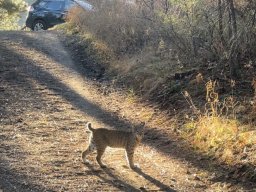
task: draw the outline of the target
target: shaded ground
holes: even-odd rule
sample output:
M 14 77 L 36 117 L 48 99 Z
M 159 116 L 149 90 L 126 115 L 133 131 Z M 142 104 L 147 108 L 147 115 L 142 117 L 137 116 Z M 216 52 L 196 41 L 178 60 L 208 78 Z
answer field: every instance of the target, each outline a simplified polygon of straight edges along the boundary
M 82 164 L 80 156 L 88 138 L 84 130 L 85 122 L 90 121 L 96 126 L 102 126 L 123 129 L 129 129 L 139 123 L 138 114 L 143 114 L 147 117 L 162 118 L 154 109 L 140 104 L 136 104 L 119 92 L 113 91 L 110 95 L 104 92 L 91 80 L 86 77 L 91 76 L 92 70 L 82 68 L 79 63 L 73 62 L 69 54 L 61 43 L 62 36 L 53 31 L 39 33 L 25 32 L 0 32 L 0 166 L 0 188 L 4 191 L 252 191 L 256 189 L 253 184 L 227 178 L 224 170 L 218 168 L 205 157 L 191 151 L 179 139 L 172 135 L 173 125 L 161 127 L 157 124 L 148 124 L 146 136 L 142 145 L 137 149 L 135 161 L 140 165 L 141 171 L 135 172 L 127 168 L 123 150 L 115 149 L 108 149 L 104 157 L 109 169 L 100 169 L 94 159 L 95 153 L 88 158 L 93 162 L 90 166 Z

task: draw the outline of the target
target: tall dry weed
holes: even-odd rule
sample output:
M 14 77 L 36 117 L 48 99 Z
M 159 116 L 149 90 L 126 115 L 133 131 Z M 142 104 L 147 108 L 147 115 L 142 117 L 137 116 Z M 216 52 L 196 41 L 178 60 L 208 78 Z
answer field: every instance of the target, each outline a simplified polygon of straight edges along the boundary
M 233 151 L 234 141 L 237 140 L 239 132 L 239 123 L 236 118 L 235 109 L 238 103 L 232 96 L 226 98 L 221 101 L 219 98 L 219 95 L 216 90 L 216 86 L 217 86 L 219 82 L 210 80 L 205 84 L 206 90 L 206 101 L 205 105 L 204 110 L 201 111 L 197 110 L 196 119 L 190 119 L 188 123 L 185 126 L 188 131 L 189 136 L 193 138 L 193 144 L 202 150 L 206 151 L 211 154 L 214 154 L 217 150 L 222 150 L 227 147 L 227 146 L 231 148 L 229 151 Z M 191 108 L 196 109 L 195 105 L 193 104 L 192 99 L 188 93 L 184 94 L 185 99 L 190 101 Z
M 89 32 L 106 43 L 109 47 L 119 54 L 129 53 L 133 53 L 140 49 L 144 46 L 148 39 L 149 35 L 150 23 L 142 19 L 142 16 L 137 8 L 133 6 L 129 6 L 119 1 L 107 1 L 101 4 L 95 12 L 87 12 L 80 9 L 76 8 L 70 11 L 68 18 L 69 22 L 75 27 L 80 29 L 78 31 Z

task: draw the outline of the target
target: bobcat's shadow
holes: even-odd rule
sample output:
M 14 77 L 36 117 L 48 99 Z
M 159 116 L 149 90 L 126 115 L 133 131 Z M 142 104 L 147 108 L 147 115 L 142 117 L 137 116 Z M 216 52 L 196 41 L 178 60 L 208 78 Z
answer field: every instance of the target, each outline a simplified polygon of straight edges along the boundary
M 109 168 L 103 168 L 105 169 L 100 168 L 100 169 L 94 167 L 92 164 L 88 163 L 84 163 L 85 166 L 95 175 L 105 182 L 117 188 L 122 191 L 131 192 L 129 191 L 139 192 L 140 190 L 133 186 L 129 184 L 122 180 L 115 174 L 114 173 L 113 169 Z M 109 178 L 103 175 L 106 174 Z
M 175 192 L 175 190 L 170 188 L 170 187 L 166 185 L 158 180 L 152 177 L 146 173 L 144 172 L 139 168 L 134 168 L 136 169 L 133 169 L 136 173 L 143 177 L 150 182 L 156 186 L 159 187 L 160 192 L 161 191 L 171 192 Z
M 111 168 L 112 167 L 100 168 L 96 168 L 90 163 L 84 163 L 85 166 L 88 167 L 91 172 L 98 177 L 108 183 L 123 191 L 146 191 L 148 190 L 143 187 L 139 188 L 139 189 L 132 185 L 124 181 L 115 173 L 115 169 Z M 146 173 L 139 168 L 138 169 L 137 167 L 132 170 L 147 180 L 154 185 L 158 187 L 160 191 L 171 192 L 175 192 L 175 190 L 173 189 L 156 179 Z M 104 172 L 107 176 L 108 175 L 109 179 L 104 176 Z

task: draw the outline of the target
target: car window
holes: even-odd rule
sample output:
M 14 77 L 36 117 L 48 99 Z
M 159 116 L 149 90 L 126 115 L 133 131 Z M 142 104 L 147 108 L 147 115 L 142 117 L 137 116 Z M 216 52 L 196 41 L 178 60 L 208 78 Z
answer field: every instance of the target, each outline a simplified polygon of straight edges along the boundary
M 64 1 L 48 1 L 45 6 L 46 9 L 51 10 L 61 10 L 63 5 Z
M 40 1 L 42 2 L 39 2 L 37 6 L 40 7 L 46 7 L 44 6 L 48 3 L 44 1 Z
M 73 7 L 77 5 L 74 1 L 70 0 L 69 0 L 65 2 L 65 8 L 63 9 L 68 10 L 69 10 Z

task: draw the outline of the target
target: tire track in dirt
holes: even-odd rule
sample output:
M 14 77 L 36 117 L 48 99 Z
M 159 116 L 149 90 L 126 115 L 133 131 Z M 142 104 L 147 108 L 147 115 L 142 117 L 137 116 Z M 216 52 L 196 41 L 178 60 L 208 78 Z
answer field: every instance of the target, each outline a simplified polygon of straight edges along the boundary
M 92 121 L 95 126 L 101 126 L 124 129 L 129 129 L 138 123 L 134 109 L 140 112 L 144 110 L 142 106 L 134 106 L 118 93 L 114 93 L 107 96 L 99 93 L 97 86 L 86 77 L 86 71 L 73 61 L 61 42 L 62 36 L 53 31 L 35 33 L 31 32 L 0 32 L 0 114 L 0 140 L 0 187 L 5 191 L 214 191 L 218 190 L 225 191 L 239 190 L 244 191 L 243 187 L 223 181 L 217 181 L 211 180 L 213 172 L 193 166 L 190 162 L 176 158 L 162 152 L 155 147 L 146 144 L 139 147 L 135 156 L 135 161 L 141 165 L 141 171 L 135 172 L 126 168 L 123 150 L 113 149 L 107 149 L 104 159 L 109 168 L 101 170 L 94 160 L 96 154 L 90 155 L 91 165 L 83 165 L 80 158 L 81 152 L 85 146 L 87 136 L 84 131 L 85 122 Z M 173 141 L 168 147 L 174 147 L 178 144 Z M 154 138 L 149 139 L 146 143 L 154 142 Z M 123 112 L 128 120 L 121 117 Z

